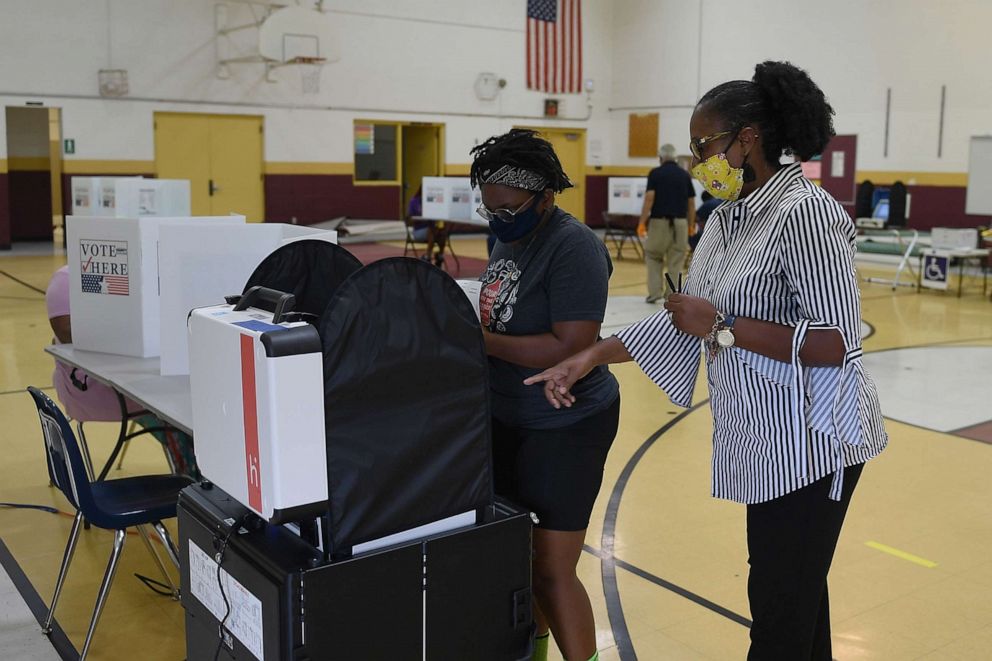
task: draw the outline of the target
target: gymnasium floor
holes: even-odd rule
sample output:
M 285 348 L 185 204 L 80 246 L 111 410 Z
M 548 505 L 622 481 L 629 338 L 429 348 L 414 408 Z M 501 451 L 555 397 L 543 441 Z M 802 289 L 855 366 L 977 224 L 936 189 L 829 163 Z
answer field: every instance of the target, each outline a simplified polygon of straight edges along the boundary
M 992 648 L 992 478 L 992 303 L 972 284 L 963 297 L 863 285 L 866 361 L 879 386 L 891 441 L 888 449 L 868 466 L 856 493 L 836 555 L 830 585 L 835 659 L 988 659 Z M 601 659 L 717 659 L 744 658 L 748 640 L 743 506 L 709 498 L 710 415 L 701 381 L 693 410 L 678 410 L 631 364 L 615 368 L 622 387 L 623 405 L 620 432 L 611 453 L 579 569 L 596 611 Z M 42 292 L 51 273 L 65 261 L 61 256 L 0 256 L 0 449 L 0 501 L 54 506 L 67 513 L 69 506 L 48 484 L 37 417 L 24 386 L 50 386 L 52 361 L 41 349 L 51 340 Z M 185 659 L 182 610 L 179 604 L 149 591 L 132 574 L 157 575 L 144 546 L 131 535 L 91 652 L 91 659 Z M 49 601 L 72 518 L 34 510 L 0 508 L 0 555 L 16 584 L 20 571 L 45 603 Z M 82 535 L 56 618 L 73 646 L 80 648 L 111 545 L 111 534 L 91 528 Z M 0 579 L 0 658 L 56 658 L 45 645 L 28 652 L 32 632 L 44 642 L 8 583 Z M 657 308 L 643 304 L 645 277 L 642 263 L 629 258 L 616 263 L 606 333 Z M 166 470 L 158 445 L 146 440 L 130 449 L 119 476 Z M 117 432 L 113 425 L 88 425 L 94 458 L 105 457 Z M 483 241 L 467 238 L 458 242 L 459 255 L 485 257 Z M 29 588 L 29 603 L 41 607 Z

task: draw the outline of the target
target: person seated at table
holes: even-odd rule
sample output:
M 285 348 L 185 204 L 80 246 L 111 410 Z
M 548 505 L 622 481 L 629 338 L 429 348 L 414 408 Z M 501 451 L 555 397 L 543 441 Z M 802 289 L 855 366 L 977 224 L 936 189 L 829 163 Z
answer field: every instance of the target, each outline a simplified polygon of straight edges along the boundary
M 410 200 L 408 204 L 407 213 L 408 222 L 412 222 L 414 242 L 423 242 L 427 244 L 424 254 L 420 257 L 423 261 L 434 262 L 439 266 L 443 260 L 443 255 L 446 239 L 446 233 L 443 228 L 439 228 L 437 223 L 423 220 L 411 220 L 422 216 L 422 186 L 420 186 Z M 437 245 L 438 251 L 437 256 L 432 260 L 435 244 Z
M 53 385 L 68 417 L 79 422 L 120 422 L 122 414 L 118 393 L 110 387 L 94 379 L 84 371 L 56 360 L 53 376 Z M 55 335 L 54 344 L 72 343 L 70 315 L 68 266 L 63 266 L 52 275 L 46 291 L 46 303 L 50 325 Z M 171 428 L 167 431 L 150 432 L 164 446 L 176 473 L 198 478 L 199 472 L 196 465 L 191 436 Z M 168 426 L 162 420 L 144 411 L 143 406 L 125 398 L 126 414 L 145 429 Z

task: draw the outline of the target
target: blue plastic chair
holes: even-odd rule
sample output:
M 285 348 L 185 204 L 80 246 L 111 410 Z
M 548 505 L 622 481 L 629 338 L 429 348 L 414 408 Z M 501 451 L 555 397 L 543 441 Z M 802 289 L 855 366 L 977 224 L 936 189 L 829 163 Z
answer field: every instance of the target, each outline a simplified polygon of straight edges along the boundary
M 53 598 L 43 628 L 45 635 L 50 634 L 53 617 L 84 519 L 100 528 L 116 531 L 112 553 L 102 581 L 86 638 L 80 656 L 81 660 L 86 658 L 122 552 L 128 527 L 136 527 L 168 580 L 172 582 L 148 539 L 145 526 L 151 524 L 162 541 L 175 565 L 179 567 L 178 552 L 161 520 L 176 516 L 178 492 L 193 482 L 188 477 L 176 475 L 155 475 L 91 482 L 77 440 L 65 415 L 49 397 L 35 387 L 28 387 L 37 407 L 46 447 L 46 457 L 51 481 L 65 496 L 76 512 L 60 569 Z

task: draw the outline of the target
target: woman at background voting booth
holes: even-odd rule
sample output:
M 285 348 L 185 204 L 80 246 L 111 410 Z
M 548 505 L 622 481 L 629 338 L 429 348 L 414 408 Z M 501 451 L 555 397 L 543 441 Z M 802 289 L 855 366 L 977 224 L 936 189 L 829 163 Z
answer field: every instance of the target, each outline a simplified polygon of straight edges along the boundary
M 693 173 L 711 194 L 726 201 L 713 212 L 690 266 L 685 291 L 668 298 L 666 308 L 527 381 L 544 382 L 546 399 L 556 408 L 576 405 L 582 400 L 574 385 L 596 365 L 634 360 L 677 405 L 690 406 L 703 344 L 713 420 L 712 495 L 747 505 L 748 595 L 752 620 L 749 659 L 831 659 L 827 576 L 846 511 L 865 462 L 881 453 L 887 442 L 875 386 L 862 365 L 860 297 L 854 265 L 854 225 L 842 206 L 827 193 L 804 178 L 799 163 L 781 165 L 783 151 L 804 161 L 821 152 L 833 135 L 832 110 L 822 92 L 804 71 L 782 61 L 759 64 L 752 80 L 727 82 L 707 92 L 696 106 L 690 121 Z
M 583 403 L 566 412 L 549 409 L 539 389 L 525 387 L 522 380 L 596 342 L 604 316 L 612 265 L 605 245 L 591 230 L 555 205 L 555 194 L 571 186 L 551 145 L 532 131 L 515 129 L 475 147 L 470 181 L 481 188 L 482 203 L 477 212 L 488 220 L 497 241 L 481 281 L 480 310 L 490 367 L 495 492 L 531 509 L 539 519 L 534 532 L 533 585 L 537 631 L 534 660 L 547 659 L 549 627 L 565 659 L 578 661 L 598 658 L 593 613 L 588 596 L 575 572 L 592 508 L 601 484 L 604 462 L 617 430 L 620 404 L 618 383 L 605 367 L 595 368 L 574 386 L 583 396 Z

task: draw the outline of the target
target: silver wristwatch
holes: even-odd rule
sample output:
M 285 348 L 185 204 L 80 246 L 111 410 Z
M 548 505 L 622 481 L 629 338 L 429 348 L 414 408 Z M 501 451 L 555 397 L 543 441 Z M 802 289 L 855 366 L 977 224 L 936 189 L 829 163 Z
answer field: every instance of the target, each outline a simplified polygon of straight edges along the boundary
M 733 329 L 736 319 L 736 315 L 718 313 L 717 330 L 716 328 L 715 338 L 717 345 L 721 348 L 728 348 L 735 345 L 735 337 Z

